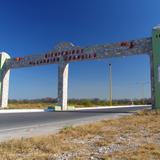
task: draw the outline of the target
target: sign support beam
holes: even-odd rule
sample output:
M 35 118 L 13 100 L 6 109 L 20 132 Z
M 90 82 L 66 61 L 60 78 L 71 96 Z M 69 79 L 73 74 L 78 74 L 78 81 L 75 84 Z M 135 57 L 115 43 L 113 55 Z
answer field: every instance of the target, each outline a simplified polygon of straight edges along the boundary
M 10 57 L 7 53 L 3 52 L 1 52 L 0 55 L 0 108 L 7 108 L 8 106 L 8 98 L 9 82 L 10 70 L 6 68 L 5 64 L 6 60 L 6 59 L 10 59 Z
M 68 94 L 68 76 L 69 64 L 67 63 L 61 62 L 58 66 L 58 106 L 62 107 L 61 108 L 61 110 L 67 110 L 67 106 Z
M 157 26 L 153 28 L 152 35 L 152 46 L 153 62 L 152 60 L 153 66 L 153 71 L 154 69 L 153 76 L 153 98 L 154 96 L 153 108 L 158 109 L 160 109 L 160 26 Z

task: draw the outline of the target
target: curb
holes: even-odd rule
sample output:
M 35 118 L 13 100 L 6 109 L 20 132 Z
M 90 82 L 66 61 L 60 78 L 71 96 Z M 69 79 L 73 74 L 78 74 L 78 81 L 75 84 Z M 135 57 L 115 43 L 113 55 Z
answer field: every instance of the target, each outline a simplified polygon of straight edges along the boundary
M 139 107 L 151 107 L 151 105 L 127 105 L 125 106 L 105 106 L 89 107 L 77 108 L 66 110 L 67 111 L 72 111 L 87 110 L 94 109 L 94 110 L 98 109 L 96 110 L 101 109 L 108 109 L 119 108 L 123 108 L 132 107 L 130 108 Z M 7 113 L 26 113 L 41 112 L 57 112 L 55 111 L 57 110 L 55 110 L 51 108 L 52 109 L 2 109 L 0 110 L 0 114 Z M 62 112 L 64 111 L 58 110 L 57 111 L 61 112 Z

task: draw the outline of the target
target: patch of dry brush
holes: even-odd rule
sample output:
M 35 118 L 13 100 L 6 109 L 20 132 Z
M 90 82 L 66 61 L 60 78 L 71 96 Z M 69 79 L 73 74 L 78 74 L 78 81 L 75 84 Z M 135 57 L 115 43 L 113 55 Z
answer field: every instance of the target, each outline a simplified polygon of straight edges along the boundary
M 55 104 L 49 103 L 44 103 L 41 102 L 37 103 L 9 103 L 9 109 L 41 109 L 48 108 L 48 106 L 52 106 Z
M 25 139 L 17 140 L 13 140 L 1 143 L 0 144 L 0 158 L 4 160 L 33 160 L 72 159 L 111 159 L 115 160 L 124 159 L 135 159 L 146 160 L 155 159 L 160 160 L 160 111 L 142 111 L 144 112 L 137 113 L 132 116 L 128 116 L 121 118 L 113 120 L 105 120 L 91 124 L 77 127 L 67 126 L 57 134 L 44 137 L 36 137 Z

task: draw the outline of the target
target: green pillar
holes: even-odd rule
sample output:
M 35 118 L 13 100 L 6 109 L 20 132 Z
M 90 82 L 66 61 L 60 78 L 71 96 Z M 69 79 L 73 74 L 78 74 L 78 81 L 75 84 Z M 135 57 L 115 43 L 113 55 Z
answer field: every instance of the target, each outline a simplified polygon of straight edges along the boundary
M 153 78 L 152 76 L 153 80 L 153 100 L 154 100 L 153 104 L 153 108 L 158 109 L 160 109 L 160 25 L 155 27 L 154 26 L 152 33 L 152 44 L 153 60 L 152 65 L 153 63 Z

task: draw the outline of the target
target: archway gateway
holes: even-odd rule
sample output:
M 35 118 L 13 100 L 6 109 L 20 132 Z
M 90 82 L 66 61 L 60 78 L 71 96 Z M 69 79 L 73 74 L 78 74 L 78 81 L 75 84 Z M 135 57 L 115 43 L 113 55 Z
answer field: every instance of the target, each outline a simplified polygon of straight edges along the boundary
M 107 58 L 111 57 L 128 56 L 135 55 L 146 54 L 150 57 L 151 79 L 151 89 L 152 107 L 155 108 L 160 109 L 160 25 L 157 26 L 152 29 L 152 37 L 145 38 L 136 40 L 126 41 L 116 43 L 83 47 L 76 46 L 71 43 L 67 42 L 61 43 L 54 48 L 54 50 L 44 54 L 38 55 L 28 55 L 23 57 L 11 58 L 6 52 L 1 52 L 0 57 L 0 107 L 5 109 L 8 105 L 8 101 L 9 79 L 10 69 L 26 67 L 30 67 L 49 64 L 58 64 L 58 104 L 62 110 L 67 110 L 67 103 L 68 81 L 68 68 L 70 62 L 74 62 L 88 60 L 93 60 Z

